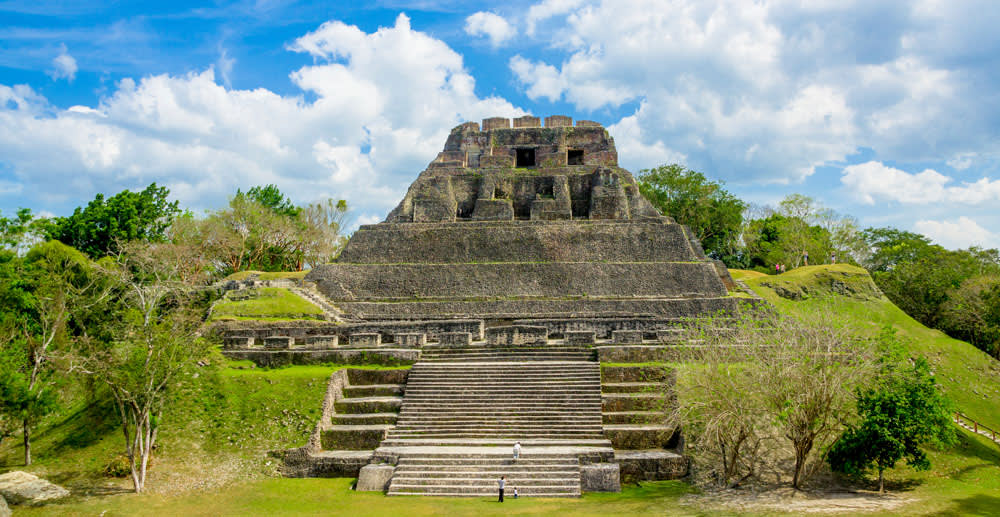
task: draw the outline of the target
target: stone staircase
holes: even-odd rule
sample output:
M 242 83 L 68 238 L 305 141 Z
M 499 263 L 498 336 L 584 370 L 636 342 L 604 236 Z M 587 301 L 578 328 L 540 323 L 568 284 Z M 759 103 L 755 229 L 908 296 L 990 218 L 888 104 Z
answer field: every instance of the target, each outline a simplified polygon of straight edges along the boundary
M 292 292 L 323 310 L 324 318 L 328 321 L 342 321 L 342 314 L 340 310 L 329 302 L 312 284 L 307 284 L 288 287 Z
M 578 497 L 581 492 L 581 459 L 597 462 L 614 454 L 602 432 L 601 376 L 599 363 L 593 361 L 588 346 L 504 346 L 472 345 L 425 351 L 421 361 L 411 368 L 395 429 L 391 429 L 376 453 L 398 458 L 388 489 L 388 495 L 495 496 L 500 475 L 507 476 L 508 495 L 517 487 L 521 496 L 552 497 Z M 522 442 L 522 457 L 516 462 L 511 458 L 514 441 Z
M 496 496 L 498 489 L 497 482 L 501 475 L 506 477 L 506 496 L 511 498 L 516 487 L 520 496 L 537 497 L 580 497 L 580 463 L 578 458 L 565 454 L 524 451 L 516 463 L 508 450 L 491 452 L 485 447 L 479 451 L 467 450 L 464 454 L 444 453 L 417 453 L 400 457 L 387 495 L 421 495 L 477 497 L 482 496 Z

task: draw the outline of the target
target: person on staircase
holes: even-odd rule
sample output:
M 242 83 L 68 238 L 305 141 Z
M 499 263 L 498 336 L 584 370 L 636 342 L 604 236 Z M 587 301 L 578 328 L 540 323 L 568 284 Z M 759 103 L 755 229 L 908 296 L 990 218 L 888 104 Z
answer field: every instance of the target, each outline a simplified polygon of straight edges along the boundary
M 514 446 L 513 449 L 513 461 L 516 462 L 519 458 L 519 457 L 521 450 L 521 445 L 519 441 L 517 441 Z
M 505 477 L 506 476 L 501 476 L 501 477 L 498 481 L 499 493 L 499 497 L 498 502 L 502 503 L 504 500 Z

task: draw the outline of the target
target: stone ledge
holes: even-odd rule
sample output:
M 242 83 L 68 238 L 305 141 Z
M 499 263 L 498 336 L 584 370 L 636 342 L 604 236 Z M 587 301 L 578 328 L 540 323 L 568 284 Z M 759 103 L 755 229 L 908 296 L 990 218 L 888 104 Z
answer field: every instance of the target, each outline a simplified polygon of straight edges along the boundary
M 632 483 L 640 481 L 653 481 L 679 479 L 687 475 L 689 468 L 689 460 L 685 457 L 673 452 L 662 450 L 645 450 L 641 451 L 616 451 L 614 461 L 620 465 L 621 481 L 625 483 Z
M 586 492 L 621 492 L 620 479 L 620 466 L 616 463 L 591 463 L 593 464 L 581 465 L 580 470 L 581 491 Z
M 281 472 L 283 476 L 294 478 L 308 478 L 312 477 L 323 478 L 346 477 L 357 477 L 362 467 L 370 463 L 373 455 L 373 451 L 326 451 L 311 453 L 305 448 L 290 449 L 284 452 Z

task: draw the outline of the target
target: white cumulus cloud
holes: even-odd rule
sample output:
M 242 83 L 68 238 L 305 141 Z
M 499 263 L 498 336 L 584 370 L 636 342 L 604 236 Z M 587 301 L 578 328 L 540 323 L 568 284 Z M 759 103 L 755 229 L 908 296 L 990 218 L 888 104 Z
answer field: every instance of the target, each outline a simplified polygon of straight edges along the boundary
M 60 46 L 60 52 L 52 61 L 53 68 L 46 73 L 55 80 L 65 79 L 71 82 L 75 79 L 76 72 L 78 71 L 78 66 L 76 60 L 69 54 L 66 45 Z
M 461 122 L 492 116 L 517 116 L 525 113 L 501 98 L 476 96 L 474 80 L 464 67 L 462 57 L 443 42 L 411 28 L 408 17 L 401 15 L 393 25 L 369 33 L 338 21 L 329 22 L 293 41 L 290 50 L 312 54 L 316 62 L 288 74 L 301 93 L 283 96 L 266 89 L 236 90 L 224 87 L 214 68 L 182 75 L 158 75 L 122 80 L 96 105 L 58 109 L 28 86 L 0 86 L 0 162 L 11 185 L 1 190 L 39 193 L 26 207 L 66 210 L 60 203 L 82 203 L 96 192 L 113 193 L 125 188 L 141 188 L 153 181 L 167 186 L 181 203 L 195 209 L 221 207 L 237 188 L 273 183 L 301 204 L 327 196 L 347 199 L 368 221 L 394 207 L 409 184 L 442 147 L 450 129 Z
M 541 57 L 524 53 L 509 60 L 509 68 L 530 99 L 570 103 L 583 112 L 625 112 L 613 127 L 632 125 L 642 128 L 637 146 L 654 147 L 659 143 L 688 157 L 689 165 L 737 184 L 798 183 L 821 167 L 843 162 L 865 147 L 892 161 L 953 161 L 956 167 L 966 166 L 968 153 L 995 155 L 1000 148 L 996 104 L 983 100 L 995 98 L 996 74 L 985 64 L 1000 46 L 988 28 L 1000 19 L 1000 11 L 942 3 L 931 8 L 914 2 L 799 2 L 784 0 L 702 2 L 697 0 L 543 0 L 528 8 L 526 31 L 544 40 L 550 49 Z M 953 28 L 969 25 L 969 35 Z M 537 25 L 547 19 L 544 34 Z
M 917 173 L 911 173 L 889 166 L 877 161 L 870 161 L 845 167 L 841 177 L 841 182 L 857 200 L 867 204 L 873 204 L 878 200 L 885 200 L 911 204 L 944 203 L 979 204 L 1000 201 L 1000 180 L 991 180 L 985 177 L 975 182 L 951 185 L 955 180 L 930 168 Z
M 988 248 L 1000 248 L 1000 236 L 979 225 L 976 221 L 965 216 L 961 216 L 954 220 L 918 220 L 913 227 L 915 232 L 923 234 L 935 242 L 949 249 L 961 249 L 973 246 Z
M 511 39 L 516 36 L 517 32 L 513 25 L 500 15 L 490 12 L 480 11 L 466 17 L 464 31 L 471 36 L 483 36 L 487 37 L 494 48 L 499 47 Z

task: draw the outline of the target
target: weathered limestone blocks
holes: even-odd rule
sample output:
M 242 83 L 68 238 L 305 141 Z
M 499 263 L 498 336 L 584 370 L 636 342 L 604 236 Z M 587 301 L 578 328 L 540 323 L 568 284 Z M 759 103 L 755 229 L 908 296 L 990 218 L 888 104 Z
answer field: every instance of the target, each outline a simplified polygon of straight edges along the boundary
M 286 349 L 290 348 L 294 341 L 294 337 L 282 336 L 270 336 L 262 339 L 263 347 L 266 349 Z
M 567 116 L 556 115 L 552 115 L 544 118 L 546 128 L 565 127 L 572 127 L 572 118 Z
M 521 116 L 513 119 L 513 128 L 535 128 L 540 127 L 540 121 L 539 117 L 529 116 Z
M 223 338 L 223 348 L 248 348 L 254 345 L 255 340 L 253 336 L 235 335 L 228 335 Z
M 372 464 L 364 466 L 360 471 L 356 488 L 357 491 L 384 491 L 388 489 L 389 483 L 395 471 L 395 466 L 382 464 Z
M 602 412 L 643 411 L 658 411 L 662 412 L 672 409 L 676 404 L 676 398 L 666 390 L 660 392 L 638 393 L 602 393 Z
M 427 342 L 427 335 L 424 333 L 401 333 L 394 335 L 394 341 L 396 345 L 404 346 L 419 347 L 425 345 Z
M 469 346 L 472 342 L 472 334 L 467 332 L 450 332 L 448 333 L 443 333 L 439 334 L 439 345 L 444 346 Z
M 370 463 L 372 458 L 372 451 L 323 451 L 315 452 L 309 451 L 307 447 L 286 451 L 284 455 L 281 470 L 282 476 L 294 478 L 305 478 L 318 477 L 322 478 L 343 477 L 357 477 L 361 469 Z
M 577 127 L 602 127 L 600 123 L 594 121 L 586 120 L 579 120 L 575 123 Z
M 566 342 L 573 345 L 593 345 L 596 341 L 596 332 L 592 331 L 565 331 L 564 334 Z
M 633 366 L 613 366 L 601 365 L 602 379 L 602 383 L 636 383 L 640 382 L 653 383 L 660 383 L 668 385 L 663 389 L 672 391 L 672 387 L 676 384 L 676 370 L 673 368 L 662 366 L 639 365 Z
M 381 334 L 377 333 L 356 333 L 350 335 L 349 342 L 350 346 L 355 347 L 376 347 L 381 346 Z
M 341 347 L 333 349 L 317 350 L 268 350 L 256 349 L 224 350 L 225 356 L 235 360 L 249 360 L 262 367 L 279 367 L 293 365 L 308 365 L 330 363 L 341 364 L 397 366 L 404 365 L 410 365 L 417 361 L 420 353 L 418 349 L 354 349 Z
M 681 343 L 685 338 L 685 331 L 682 329 L 661 329 L 656 331 L 656 338 L 659 343 Z
M 679 431 L 671 426 L 653 425 L 606 425 L 604 427 L 604 436 L 610 440 L 614 449 L 633 450 L 671 448 L 676 446 L 679 440 Z
M 483 119 L 482 124 L 483 131 L 488 131 L 496 129 L 509 129 L 511 126 L 510 119 L 502 117 L 493 117 L 489 118 Z
M 688 239 L 681 226 L 657 220 L 631 222 L 599 221 L 531 222 L 459 222 L 447 224 L 425 225 L 390 224 L 361 226 L 354 234 L 338 260 L 343 263 L 464 263 L 482 261 L 500 262 L 591 261 L 653 262 L 696 261 L 697 257 L 688 244 Z M 495 204 L 510 205 L 509 200 L 501 199 L 486 202 L 481 199 L 476 201 L 476 207 L 483 201 L 489 217 L 494 217 Z M 317 271 L 306 276 L 311 282 L 321 273 Z M 471 217 L 477 218 L 478 207 Z M 723 292 L 724 286 L 719 286 L 718 292 Z
M 457 204 L 451 182 L 448 177 L 433 177 L 428 179 L 418 191 L 413 200 L 413 222 L 451 222 L 455 221 L 457 210 Z
M 347 368 L 346 372 L 348 380 L 351 385 L 375 385 L 398 384 L 405 384 L 409 369 L 382 369 L 376 370 L 372 369 L 352 368 Z
M 628 199 L 619 174 L 613 172 L 609 169 L 602 169 L 594 174 L 593 187 L 591 193 L 589 215 L 590 219 L 628 219 L 630 213 Z
M 472 220 L 479 221 L 512 221 L 514 217 L 513 205 L 509 199 L 477 199 L 475 202 L 475 207 L 472 214 Z
M 348 314 L 375 320 L 460 318 L 472 315 L 487 318 L 501 318 L 516 319 L 537 318 L 544 319 L 567 318 L 580 315 L 594 317 L 612 315 L 622 316 L 640 314 L 666 318 L 689 316 L 695 314 L 737 310 L 737 298 L 725 297 L 706 298 L 644 299 L 608 299 L 482 300 L 478 301 L 462 300 L 418 301 L 389 303 L 361 302 L 346 301 L 338 303 L 338 307 Z
M 295 339 L 295 348 L 316 349 L 327 349 L 337 347 L 339 343 L 339 336 L 335 335 L 308 335 L 296 338 Z
M 682 455 L 667 451 L 616 451 L 614 461 L 620 465 L 620 477 L 622 483 L 631 483 L 639 481 L 652 481 L 678 479 L 687 475 L 689 467 L 689 460 Z
M 519 326 L 505 326 L 489 328 L 485 330 L 487 345 L 511 345 L 515 346 L 522 345 L 547 344 L 547 328 L 543 327 L 518 325 Z
M 340 425 L 321 430 L 321 445 L 324 450 L 374 450 L 385 437 L 392 425 Z
M 332 264 L 310 278 L 317 282 L 317 288 L 332 300 L 342 301 L 432 299 L 479 298 L 553 297 L 562 299 L 568 294 L 583 294 L 595 297 L 635 298 L 639 297 L 698 298 L 727 295 L 711 264 L 702 262 L 680 262 L 618 263 L 606 262 L 522 263 L 417 264 Z
M 621 492 L 620 479 L 620 466 L 616 463 L 594 463 L 580 466 L 581 482 L 581 490 L 584 492 Z
M 371 397 L 367 398 L 353 398 L 341 399 L 334 402 L 335 412 L 343 414 L 387 413 L 393 413 L 398 412 L 401 405 L 401 399 L 388 397 Z
M 643 332 L 636 330 L 617 330 L 612 332 L 612 339 L 615 344 L 641 344 L 643 341 Z

